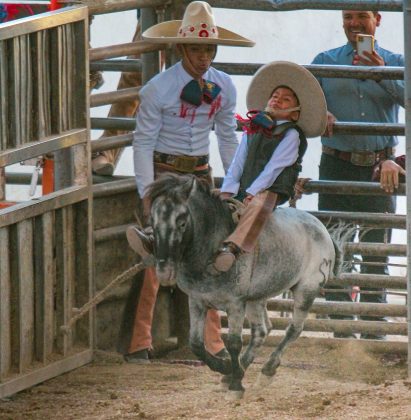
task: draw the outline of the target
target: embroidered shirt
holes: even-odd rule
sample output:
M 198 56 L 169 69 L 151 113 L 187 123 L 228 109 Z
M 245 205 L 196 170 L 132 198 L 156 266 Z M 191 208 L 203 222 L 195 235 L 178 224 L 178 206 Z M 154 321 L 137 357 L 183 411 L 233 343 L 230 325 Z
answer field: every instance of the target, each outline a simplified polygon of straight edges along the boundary
M 356 122 L 398 123 L 398 115 L 399 105 L 404 106 L 404 80 L 383 80 L 378 83 L 372 80 L 327 78 L 318 78 L 325 95 L 328 109 L 339 121 Z M 322 144 L 343 151 L 375 151 L 394 146 L 398 143 L 397 137 L 388 135 L 383 136 L 371 135 L 334 135 L 330 137 L 322 137 Z M 331 65 L 351 65 L 353 60 L 354 52 L 352 45 L 348 43 L 341 47 L 317 54 L 312 64 Z M 384 59 L 386 66 L 404 66 L 404 59 L 402 55 L 393 53 L 380 47 L 375 42 L 375 51 Z
M 291 127 L 285 134 L 283 139 L 275 150 L 264 169 L 251 185 L 246 191 L 249 194 L 254 195 L 265 190 L 270 187 L 285 168 L 294 164 L 298 157 L 298 149 L 300 141 L 298 131 Z M 237 150 L 232 163 L 224 179 L 221 192 L 227 192 L 237 194 L 240 186 L 240 181 L 244 168 L 248 152 L 248 134 L 244 133 L 240 144 Z M 288 121 L 278 121 L 277 125 L 287 122 Z
M 214 124 L 223 166 L 226 171 L 231 162 L 238 144 L 234 114 L 236 99 L 236 90 L 230 77 L 226 74 L 211 67 L 202 77 L 212 81 L 221 87 L 221 92 L 211 104 L 203 103 L 197 107 L 181 100 L 180 95 L 183 88 L 193 78 L 184 70 L 181 61 L 165 71 L 157 75 L 146 84 L 140 91 L 141 104 L 139 108 L 133 142 L 135 175 L 139 194 L 143 197 L 147 186 L 154 180 L 153 157 L 153 151 L 176 155 L 200 156 L 208 154 L 210 141 L 209 136 Z

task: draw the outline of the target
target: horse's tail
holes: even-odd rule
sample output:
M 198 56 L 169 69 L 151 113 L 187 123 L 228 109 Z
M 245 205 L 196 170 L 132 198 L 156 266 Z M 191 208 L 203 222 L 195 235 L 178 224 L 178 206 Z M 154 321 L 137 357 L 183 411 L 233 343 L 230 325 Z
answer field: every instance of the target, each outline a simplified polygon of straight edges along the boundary
M 352 240 L 358 228 L 354 225 L 350 224 L 339 223 L 339 224 L 332 226 L 329 230 L 330 235 L 334 246 L 335 254 L 335 261 L 333 270 L 334 278 L 338 277 L 342 271 L 346 268 L 344 263 L 345 251 L 345 247 L 346 243 Z M 349 261 L 347 265 L 352 265 Z

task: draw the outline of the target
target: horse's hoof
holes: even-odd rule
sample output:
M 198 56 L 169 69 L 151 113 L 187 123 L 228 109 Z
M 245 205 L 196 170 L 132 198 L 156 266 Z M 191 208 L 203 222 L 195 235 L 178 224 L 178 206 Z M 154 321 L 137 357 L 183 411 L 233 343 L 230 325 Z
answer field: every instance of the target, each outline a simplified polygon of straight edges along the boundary
M 236 401 L 242 399 L 244 395 L 245 390 L 236 391 L 232 391 L 228 390 L 225 396 L 225 400 L 228 401 Z
M 223 376 L 219 385 L 220 390 L 223 391 L 228 391 L 231 380 L 231 376 L 230 375 L 226 375 L 224 376 Z
M 274 376 L 268 376 L 262 373 L 261 372 L 258 376 L 256 381 L 254 385 L 255 388 L 264 388 L 268 386 L 273 382 Z

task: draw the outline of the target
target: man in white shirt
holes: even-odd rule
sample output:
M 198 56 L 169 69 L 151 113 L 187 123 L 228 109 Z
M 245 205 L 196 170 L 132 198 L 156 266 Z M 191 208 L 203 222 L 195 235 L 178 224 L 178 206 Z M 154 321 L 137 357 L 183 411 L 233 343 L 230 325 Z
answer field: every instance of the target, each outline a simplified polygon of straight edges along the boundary
M 171 172 L 181 174 L 191 173 L 212 183 L 211 169 L 208 164 L 210 133 L 214 125 L 224 169 L 228 169 L 237 147 L 236 124 L 234 117 L 234 112 L 236 101 L 236 90 L 228 75 L 211 67 L 218 45 L 241 46 L 254 46 L 253 42 L 232 32 L 216 26 L 211 8 L 206 2 L 196 1 L 188 5 L 182 21 L 163 22 L 150 28 L 142 34 L 144 40 L 155 43 L 175 43 L 182 58 L 181 61 L 149 81 L 140 93 L 141 103 L 137 117 L 136 129 L 133 144 L 136 181 L 139 195 L 142 199 L 144 224 L 149 219 L 150 203 L 145 195 L 147 186 L 162 172 Z M 128 354 L 124 357 L 128 362 L 140 363 L 149 362 L 148 355 L 152 345 L 151 328 L 155 302 L 159 285 L 152 266 L 146 270 L 144 280 L 136 310 L 134 327 Z M 220 319 L 216 310 L 208 310 L 204 337 L 207 350 L 214 355 L 223 356 L 226 351 L 220 335 Z M 152 237 L 144 230 L 137 227 L 130 227 L 127 231 L 127 237 L 130 245 L 142 258 L 152 253 Z

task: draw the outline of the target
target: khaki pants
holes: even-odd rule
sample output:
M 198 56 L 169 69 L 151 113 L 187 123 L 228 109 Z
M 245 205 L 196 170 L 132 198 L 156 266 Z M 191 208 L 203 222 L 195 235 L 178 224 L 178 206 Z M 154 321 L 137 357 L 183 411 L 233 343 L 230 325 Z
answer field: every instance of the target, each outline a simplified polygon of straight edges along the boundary
M 136 309 L 134 321 L 134 325 L 128 353 L 132 353 L 144 349 L 152 347 L 152 341 L 151 330 L 155 305 L 157 295 L 159 287 L 159 283 L 156 277 L 154 267 L 149 267 L 145 272 L 143 283 Z M 221 336 L 221 324 L 220 317 L 217 311 L 210 309 L 207 313 L 204 335 L 204 339 L 206 348 L 211 354 L 215 354 L 222 350 L 225 346 Z M 174 171 L 166 170 L 155 164 L 155 174 L 157 178 L 162 173 Z M 204 178 L 210 181 L 211 175 L 205 175 Z
M 257 194 L 246 207 L 244 212 L 241 216 L 238 225 L 234 231 L 225 241 L 225 243 L 231 242 L 238 246 L 243 252 L 251 252 L 254 250 L 260 234 L 276 205 L 278 195 L 270 191 L 264 191 Z

